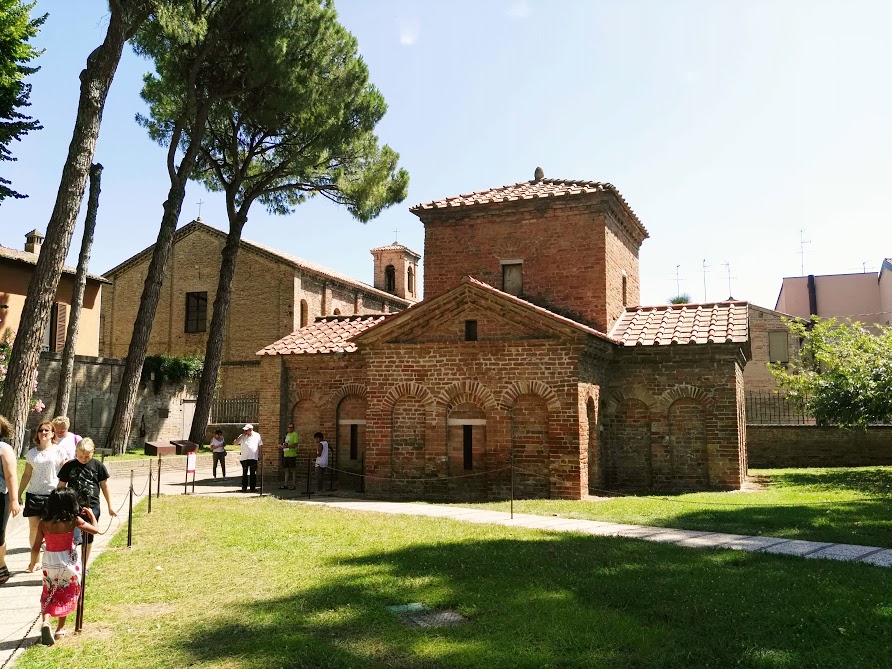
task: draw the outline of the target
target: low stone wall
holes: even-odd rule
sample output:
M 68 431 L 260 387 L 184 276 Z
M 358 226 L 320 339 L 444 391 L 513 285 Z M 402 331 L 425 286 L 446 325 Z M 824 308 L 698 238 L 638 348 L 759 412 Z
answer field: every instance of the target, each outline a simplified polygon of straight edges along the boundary
M 750 468 L 801 467 L 831 467 L 892 465 L 892 426 L 871 427 L 866 430 L 843 430 L 837 427 L 824 427 L 799 425 L 781 426 L 747 425 L 747 449 Z

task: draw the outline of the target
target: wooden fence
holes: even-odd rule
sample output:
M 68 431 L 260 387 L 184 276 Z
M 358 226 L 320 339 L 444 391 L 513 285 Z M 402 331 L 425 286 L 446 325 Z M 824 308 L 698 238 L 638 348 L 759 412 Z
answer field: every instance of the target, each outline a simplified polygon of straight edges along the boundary
M 234 423 L 257 422 L 259 418 L 259 397 L 255 395 L 235 398 L 217 398 L 213 400 L 211 411 L 211 422 L 216 424 L 223 423 Z

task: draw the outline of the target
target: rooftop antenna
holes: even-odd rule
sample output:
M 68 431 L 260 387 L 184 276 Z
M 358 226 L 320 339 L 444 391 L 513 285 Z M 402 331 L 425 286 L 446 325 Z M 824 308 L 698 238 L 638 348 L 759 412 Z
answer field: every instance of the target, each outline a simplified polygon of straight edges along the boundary
M 197 220 L 201 220 L 201 208 L 204 203 L 201 199 L 197 202 L 198 208 L 198 215 Z
M 681 295 L 680 284 L 680 264 L 676 266 L 676 282 L 677 286 L 676 293 L 677 296 Z
M 737 277 L 732 277 L 730 267 L 730 262 L 727 261 L 721 264 L 726 268 L 728 283 L 728 290 L 729 300 L 733 296 L 732 287 L 732 279 Z
M 703 277 L 704 299 L 704 303 L 708 302 L 707 301 L 707 284 L 706 279 L 707 271 L 711 266 L 707 265 L 706 259 L 703 259 L 702 264 Z
M 805 245 L 812 243 L 810 240 L 804 240 L 804 229 L 800 229 L 800 250 L 799 254 L 801 255 L 801 272 L 800 276 L 805 276 L 804 267 L 805 249 Z

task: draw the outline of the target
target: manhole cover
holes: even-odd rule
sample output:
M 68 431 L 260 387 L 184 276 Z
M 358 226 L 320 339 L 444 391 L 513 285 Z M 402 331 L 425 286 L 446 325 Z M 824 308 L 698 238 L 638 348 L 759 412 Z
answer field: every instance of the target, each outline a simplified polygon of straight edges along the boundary
M 465 618 L 457 612 L 452 610 L 431 610 L 433 611 L 407 613 L 402 616 L 405 621 L 410 627 L 425 628 L 455 626 L 466 622 Z
M 464 623 L 467 619 L 455 611 L 446 609 L 432 610 L 422 603 L 413 603 L 409 604 L 388 606 L 388 610 L 398 615 L 408 626 L 416 628 L 426 628 L 454 626 Z

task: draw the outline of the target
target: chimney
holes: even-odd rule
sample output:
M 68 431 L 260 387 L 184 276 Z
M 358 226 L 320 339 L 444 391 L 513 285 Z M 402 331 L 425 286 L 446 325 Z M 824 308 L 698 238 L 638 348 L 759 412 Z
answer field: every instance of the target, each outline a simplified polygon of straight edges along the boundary
M 25 251 L 30 253 L 39 254 L 45 237 L 41 234 L 36 228 L 26 235 Z

